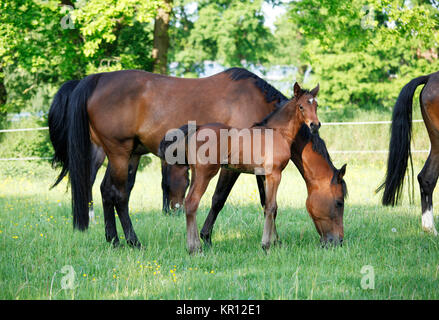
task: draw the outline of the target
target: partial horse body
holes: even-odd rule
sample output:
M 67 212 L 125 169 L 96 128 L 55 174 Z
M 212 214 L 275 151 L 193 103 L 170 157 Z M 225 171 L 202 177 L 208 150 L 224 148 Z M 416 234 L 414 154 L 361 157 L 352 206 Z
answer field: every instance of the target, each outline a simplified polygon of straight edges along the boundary
M 384 183 L 377 190 L 377 192 L 384 188 L 382 200 L 383 205 L 389 205 L 393 206 L 398 204 L 402 194 L 404 179 L 408 165 L 408 160 L 411 159 L 411 146 L 410 148 L 412 125 L 412 110 L 413 98 L 416 88 L 421 85 L 425 85 L 420 94 L 420 104 L 422 115 L 429 137 L 431 145 L 430 153 L 424 166 L 417 178 L 420 186 L 422 211 L 422 228 L 426 231 L 436 235 L 438 234 L 435 227 L 433 213 L 433 191 L 436 185 L 439 174 L 439 72 L 416 78 L 405 85 L 401 91 L 394 107 L 392 119 L 391 136 L 389 147 L 389 154 L 387 164 L 387 170 Z

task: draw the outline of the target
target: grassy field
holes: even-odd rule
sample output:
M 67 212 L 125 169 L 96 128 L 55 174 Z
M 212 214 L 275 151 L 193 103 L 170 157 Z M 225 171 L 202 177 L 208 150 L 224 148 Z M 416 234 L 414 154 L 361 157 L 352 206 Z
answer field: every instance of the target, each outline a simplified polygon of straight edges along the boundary
M 337 154 L 332 157 L 338 168 L 345 162 L 349 162 L 346 177 L 349 193 L 345 211 L 345 242 L 342 248 L 322 249 L 314 226 L 304 207 L 306 196 L 305 184 L 293 165 L 289 165 L 284 174 L 279 193 L 279 211 L 277 223 L 282 245 L 274 247 L 266 255 L 261 248 L 263 217 L 253 176 L 245 175 L 240 178 L 218 219 L 213 236 L 213 247 L 199 255 L 190 256 L 185 249 L 185 215 L 165 216 L 161 213 L 160 170 L 156 160 L 139 175 L 130 201 L 131 218 L 144 249 L 132 249 L 126 245 L 115 249 L 105 242 L 103 217 L 98 183 L 94 186 L 96 221 L 85 233 L 72 231 L 70 197 L 65 183 L 53 190 L 48 189 L 56 174 L 47 164 L 2 162 L 0 171 L 0 299 L 343 299 L 439 299 L 439 239 L 423 233 L 421 229 L 420 204 L 417 186 L 415 205 L 404 204 L 396 208 L 384 208 L 379 205 L 379 197 L 373 192 L 383 177 L 385 155 L 371 162 L 368 155 L 349 156 Z M 213 181 L 202 201 L 198 216 L 198 224 L 200 228 L 208 211 L 214 185 Z M 361 284 L 365 265 L 373 267 L 375 283 L 373 289 L 362 289 Z M 417 155 L 415 172 L 418 172 L 426 155 Z M 67 279 L 71 279 L 72 286 L 62 289 Z M 75 274 L 66 272 L 64 266 L 70 266 Z M 118 221 L 119 236 L 123 232 Z M 102 171 L 97 181 L 101 181 Z

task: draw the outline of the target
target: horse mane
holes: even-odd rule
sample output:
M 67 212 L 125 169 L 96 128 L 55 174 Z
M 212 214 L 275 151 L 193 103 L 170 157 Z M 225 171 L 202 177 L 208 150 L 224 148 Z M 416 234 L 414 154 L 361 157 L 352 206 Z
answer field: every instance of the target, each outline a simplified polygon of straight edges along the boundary
M 269 103 L 277 100 L 277 104 L 289 99 L 283 95 L 283 94 L 267 82 L 255 74 L 243 68 L 233 67 L 223 71 L 228 74 L 230 78 L 234 81 L 236 81 L 249 78 L 254 79 L 254 83 L 260 90 L 264 95 L 266 102 Z
M 312 150 L 317 153 L 321 155 L 326 161 L 329 165 L 334 173 L 331 181 L 332 185 L 337 183 L 337 177 L 338 169 L 333 165 L 332 160 L 327 149 L 325 141 L 320 137 L 318 133 L 312 134 L 308 126 L 304 125 L 303 124 L 298 133 L 303 139 L 306 145 L 310 140 L 312 144 Z M 347 186 L 343 178 L 341 182 L 342 186 L 343 197 L 346 198 L 348 194 Z

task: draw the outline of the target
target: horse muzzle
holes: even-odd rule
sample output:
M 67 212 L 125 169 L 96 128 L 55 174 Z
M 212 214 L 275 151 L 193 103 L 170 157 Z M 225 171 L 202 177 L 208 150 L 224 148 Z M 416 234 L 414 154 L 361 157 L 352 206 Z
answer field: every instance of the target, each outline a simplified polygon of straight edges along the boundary
M 316 134 L 321 126 L 321 123 L 320 122 L 316 123 L 317 122 L 311 122 L 309 125 L 309 127 L 311 131 L 311 133 Z
M 333 246 L 333 247 L 342 246 L 343 242 L 343 237 L 338 236 L 331 234 L 329 234 L 324 237 L 321 237 L 320 242 L 321 240 L 322 247 L 327 248 Z

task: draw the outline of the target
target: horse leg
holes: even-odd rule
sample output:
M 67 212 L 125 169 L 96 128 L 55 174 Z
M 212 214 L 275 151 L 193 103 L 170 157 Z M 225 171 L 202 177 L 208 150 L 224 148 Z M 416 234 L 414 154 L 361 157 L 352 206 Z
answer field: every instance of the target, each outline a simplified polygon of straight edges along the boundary
M 105 233 L 107 242 L 112 242 L 115 247 L 119 244 L 119 239 L 117 233 L 115 218 L 113 190 L 110 177 L 110 171 L 111 163 L 108 163 L 107 169 L 103 180 L 101 184 L 101 192 L 103 207 L 105 226 Z
M 265 176 L 261 175 L 256 175 L 256 178 L 259 192 L 260 198 L 260 202 L 262 207 L 266 206 L 265 205 Z
M 130 197 L 131 192 L 134 186 L 137 172 L 139 163 L 142 155 L 140 154 L 132 154 L 130 158 L 128 166 L 128 197 Z
M 169 186 L 169 176 L 170 174 L 168 168 L 168 164 L 163 160 L 161 161 L 162 175 L 162 184 L 161 182 L 163 197 L 163 201 L 162 210 L 164 214 L 169 214 L 170 210 L 169 191 L 170 193 Z
M 117 233 L 115 218 L 115 201 L 113 188 L 110 176 L 110 170 L 111 164 L 109 163 L 103 180 L 101 184 L 101 193 L 103 205 L 105 228 L 106 240 L 113 243 L 116 247 L 119 243 L 119 239 Z M 130 197 L 131 191 L 134 185 L 136 175 L 141 155 L 134 155 L 129 159 L 128 182 L 128 198 Z
M 192 175 L 193 175 L 190 189 L 184 203 L 185 207 L 186 214 L 187 230 L 187 244 L 190 255 L 191 254 L 197 251 L 201 251 L 201 244 L 199 238 L 199 236 L 196 219 L 197 210 L 202 196 L 205 192 L 211 179 L 215 176 L 219 169 L 219 167 L 215 170 L 202 170 L 206 168 L 203 168 L 195 172 L 192 167 Z
M 212 200 L 211 208 L 201 231 L 200 235 L 203 241 L 206 245 L 211 246 L 211 238 L 213 227 L 219 213 L 222 209 L 240 173 L 224 169 L 220 171 L 220 174 Z
M 265 251 L 269 249 L 271 245 L 276 239 L 276 235 L 275 218 L 277 210 L 277 206 L 276 197 L 278 188 L 281 178 L 281 173 L 278 171 L 273 171 L 270 175 L 266 176 L 266 186 L 265 190 L 266 194 L 266 198 L 264 211 L 265 221 L 262 240 L 262 247 Z
M 256 178 L 257 178 L 258 190 L 259 190 L 261 206 L 264 208 L 266 199 L 265 198 L 265 176 L 263 175 L 257 175 Z M 277 205 L 276 207 L 276 211 L 274 212 L 273 221 L 273 227 L 272 231 L 273 235 L 273 243 L 275 244 L 280 242 L 279 240 L 275 222 L 276 221 L 277 213 Z
M 140 248 L 141 244 L 138 240 L 134 230 L 129 216 L 128 203 L 130 193 L 128 189 L 128 176 L 130 156 L 123 153 L 114 153 L 108 156 L 111 164 L 110 169 L 111 186 L 114 197 L 114 202 L 125 236 L 127 243 L 132 246 Z
M 422 227 L 424 231 L 432 233 L 436 236 L 438 234 L 435 227 L 433 213 L 433 191 L 436 185 L 439 174 L 439 153 L 434 151 L 432 147 L 429 156 L 423 168 L 419 174 L 417 178 L 420 186 L 421 197 L 422 213 Z
M 90 201 L 89 202 L 89 216 L 91 221 L 95 223 L 94 206 L 92 194 L 92 187 L 95 181 L 97 173 L 99 169 L 102 165 L 104 161 L 106 156 L 105 153 L 102 148 L 92 143 L 91 150 L 92 148 L 91 156 L 92 154 L 91 173 L 90 179 L 91 185 L 89 197 Z

